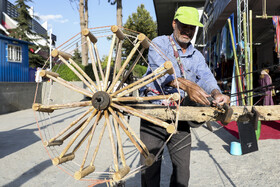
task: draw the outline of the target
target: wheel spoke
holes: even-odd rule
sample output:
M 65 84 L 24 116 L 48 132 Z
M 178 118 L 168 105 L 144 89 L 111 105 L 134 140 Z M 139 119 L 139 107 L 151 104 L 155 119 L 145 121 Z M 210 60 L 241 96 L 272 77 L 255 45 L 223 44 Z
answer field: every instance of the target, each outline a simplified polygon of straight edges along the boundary
M 69 60 L 75 67 L 86 79 L 95 89 L 95 90 L 92 88 L 90 87 L 88 88 L 91 88 L 91 89 L 95 94 L 96 90 L 98 90 L 97 86 L 89 76 L 81 69 L 79 65 L 77 65 L 70 57 Z
M 96 117 L 96 119 L 92 127 L 88 141 L 88 142 L 84 156 L 83 161 L 80 168 L 80 172 L 82 170 L 86 161 L 86 160 L 90 146 L 94 132 L 98 123 L 102 116 L 101 115 L 101 111 L 99 111 Z
M 68 126 L 64 129 L 57 135 L 49 140 L 50 141 L 45 142 L 45 146 L 47 146 L 57 139 L 59 137 L 62 135 L 72 127 L 77 124 L 80 120 L 90 113 L 94 108 L 92 107 L 89 109 L 84 113 L 77 119 L 74 121 Z M 82 125 L 84 123 L 83 121 Z M 65 139 L 67 138 L 62 138 Z
M 139 41 L 135 44 L 134 48 L 133 48 L 128 56 L 125 61 L 118 73 L 116 77 L 115 78 L 107 91 L 107 93 L 111 93 L 111 92 L 115 86 L 120 77 L 123 73 L 126 67 L 132 58 L 136 51 L 140 45 L 141 41 Z
M 141 118 L 154 124 L 162 127 L 166 129 L 168 133 L 174 133 L 176 131 L 174 125 L 169 124 L 152 116 L 148 115 L 144 113 L 139 110 L 137 110 L 131 107 L 117 104 L 113 103 L 112 102 L 111 106 L 120 110 L 122 110 L 128 113 Z
M 142 149 L 133 137 L 130 131 L 127 130 L 122 122 L 113 110 L 113 109 L 109 107 L 109 110 L 112 115 L 117 121 L 123 130 L 129 138 L 136 148 L 137 148 L 141 155 L 142 155 L 146 158 L 147 157 L 147 153 Z
M 139 53 L 137 57 L 133 63 L 130 67 L 129 69 L 124 76 L 124 77 L 121 82 L 118 86 L 116 90 L 119 90 L 123 84 L 127 79 L 134 69 L 139 60 L 142 56 L 143 52 L 144 52 L 145 48 L 142 48 Z
M 95 92 L 95 91 L 89 83 L 76 69 L 65 60 L 67 59 L 65 59 L 60 55 L 58 55 L 59 59 L 67 66 L 68 66 L 69 69 L 77 76 L 78 76 L 79 79 L 93 91 L 91 92 Z M 73 59 L 72 62 L 74 62 Z
M 52 111 L 60 109 L 71 108 L 87 106 L 91 106 L 92 105 L 91 101 L 84 101 L 82 102 L 77 102 L 62 104 L 45 105 L 37 103 L 35 103 L 32 105 L 32 109 L 36 111 L 43 111 L 41 112 L 48 111 Z
M 105 121 L 100 134 L 97 145 L 94 152 L 90 165 L 93 165 L 94 162 L 98 152 L 101 142 L 102 139 L 106 128 L 107 122 Z
M 125 88 L 121 89 L 120 93 L 121 91 L 121 93 L 117 95 L 117 97 L 121 97 L 130 93 L 141 88 L 146 85 L 154 81 L 163 76 L 167 73 L 167 71 L 161 74 L 159 74 L 153 77 L 146 81 L 139 83 L 141 84 L 136 85 L 134 84 L 137 84 L 138 81 L 135 82 L 135 83 L 131 83 L 135 86 L 132 87 L 132 86 L 123 87 Z M 126 88 L 131 87 L 133 88 L 128 89 Z
M 177 93 L 173 93 L 175 94 L 165 95 L 161 95 L 145 97 L 122 97 L 112 98 L 112 101 L 123 102 L 132 102 L 130 101 L 139 102 L 155 100 L 165 100 L 163 99 L 174 101 L 178 101 L 180 99 L 180 95 Z
M 82 88 L 76 86 L 70 83 L 59 77 L 54 77 L 53 75 L 49 74 L 48 73 L 49 72 L 44 71 L 44 73 L 47 73 L 44 76 L 41 77 L 46 77 L 53 80 L 53 81 L 57 82 L 70 89 L 77 92 L 89 97 L 92 97 L 93 94 L 90 92 Z M 42 70 L 41 73 L 43 72 Z
M 146 146 L 145 145 L 136 134 L 130 126 L 129 124 L 125 119 L 125 118 L 121 112 L 118 112 L 118 114 L 121 118 L 123 122 L 126 126 L 127 128 L 124 127 L 123 129 L 128 129 L 128 130 L 131 134 L 136 140 L 140 145 L 144 151 L 145 152 L 142 152 L 146 154 L 143 154 L 145 158 L 149 155 L 149 152 Z
M 59 157 L 62 158 L 69 149 L 71 146 L 82 132 L 93 118 L 96 114 L 97 113 L 97 109 L 96 111 L 95 109 L 89 118 L 88 117 L 86 121 L 79 130 L 76 134 L 68 144 L 64 150 L 62 152 Z
M 140 88 L 159 78 L 163 76 L 167 73 L 171 74 L 173 73 L 171 69 L 172 69 L 172 63 L 170 61 L 166 61 L 163 67 L 159 67 L 150 74 L 136 81 L 121 89 L 116 91 L 110 95 L 112 96 L 112 97 L 124 91 L 137 85 L 141 85 L 141 87 Z M 132 89 L 132 91 L 136 90 L 137 89 Z M 147 80 L 149 81 L 146 81 Z M 127 92 L 126 93 L 127 95 Z
M 91 65 L 92 63 L 92 68 L 95 78 L 95 79 L 97 83 L 98 90 L 101 91 L 101 85 L 98 72 L 97 73 L 96 63 L 94 57 L 92 45 L 90 40 L 89 37 L 86 37 L 88 48 L 89 48 L 90 56 L 92 62 Z
M 105 91 L 107 89 L 108 85 L 109 78 L 110 74 L 111 64 L 112 56 L 115 43 L 116 37 L 116 36 L 114 33 L 113 36 L 110 49 L 108 57 L 107 65 L 106 70 L 104 85 L 104 90 L 102 91 Z
M 97 60 L 99 71 L 101 75 L 103 81 L 104 83 L 105 78 L 102 68 L 102 67 L 99 54 L 98 49 L 96 43 L 93 44 L 94 48 L 95 54 Z
M 109 136 L 111 144 L 113 155 L 115 170 L 118 171 L 119 171 L 118 162 L 117 154 L 116 150 L 115 143 L 113 136 L 112 130 L 109 118 L 108 112 L 106 109 L 104 112 L 105 118 L 107 125 L 109 133 Z
M 117 137 L 117 142 L 120 153 L 120 155 L 123 166 L 126 166 L 126 163 L 124 154 L 123 149 L 122 142 L 119 130 L 118 124 L 115 118 L 113 118 L 113 122 L 115 129 L 115 130 Z

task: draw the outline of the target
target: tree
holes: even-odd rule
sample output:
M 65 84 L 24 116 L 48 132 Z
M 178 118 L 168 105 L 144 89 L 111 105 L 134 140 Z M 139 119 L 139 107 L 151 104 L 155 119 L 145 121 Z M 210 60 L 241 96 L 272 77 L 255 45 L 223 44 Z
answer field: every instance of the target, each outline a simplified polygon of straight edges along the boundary
M 79 9 L 80 21 L 80 25 L 81 31 L 88 28 L 88 0 L 80 0 L 79 3 Z M 86 39 L 83 35 L 81 40 L 82 44 L 82 65 L 86 66 L 87 64 L 88 66 L 88 47 L 86 43 Z
M 88 10 L 88 0 L 69 0 L 71 4 L 72 3 L 75 2 L 79 2 L 79 5 L 77 7 L 79 14 L 80 20 L 81 38 L 81 42 L 82 46 L 81 47 L 82 65 L 86 66 L 87 64 L 88 66 L 88 48 L 86 39 L 82 34 L 83 29 L 87 29 L 88 27 L 88 17 L 89 19 Z
M 74 50 L 74 53 L 72 58 L 73 60 L 74 61 L 78 64 L 82 64 L 82 61 L 81 54 L 78 49 L 78 48 Z
M 125 24 L 124 27 L 135 31 L 140 32 L 146 35 L 151 40 L 157 36 L 157 25 L 155 21 L 153 21 L 152 17 L 151 17 L 149 12 L 146 10 L 144 5 L 142 3 L 141 5 L 137 7 L 137 12 L 129 16 L 128 19 Z M 124 55 L 127 56 L 128 56 L 132 48 L 132 46 L 130 42 L 126 40 L 123 44 L 124 51 Z M 146 59 L 147 55 L 147 50 L 146 50 L 143 55 Z M 146 65 L 143 61 L 140 61 L 140 64 L 145 65 Z M 132 61 L 134 60 L 133 58 Z
M 112 3 L 110 4 L 113 5 L 117 4 L 117 12 L 116 16 L 117 20 L 117 24 L 118 26 L 122 26 L 123 25 L 122 22 L 122 0 L 108 0 L 108 3 Z M 116 55 L 116 64 L 115 64 L 117 72 L 121 67 L 122 53 L 122 47 L 123 41 L 118 39 L 117 38 L 117 42 L 118 46 L 117 44 Z
M 13 29 L 9 29 L 10 35 L 8 36 L 15 38 L 26 41 L 31 42 L 31 43 L 36 41 L 39 35 L 33 32 L 31 28 L 32 28 L 32 18 L 29 13 L 28 10 L 30 7 L 25 3 L 32 2 L 32 0 L 18 0 L 16 1 L 15 2 L 15 9 L 16 7 L 18 13 L 18 17 L 14 17 L 13 19 L 18 22 L 17 27 Z M 31 67 L 35 67 L 42 66 L 44 63 L 45 59 L 41 56 L 35 53 L 37 46 L 33 45 L 29 45 L 29 66 Z M 45 48 L 44 46 L 40 46 L 38 47 Z
M 32 2 L 32 0 L 19 0 L 15 1 L 15 8 L 16 8 L 18 13 L 18 17 L 14 17 L 13 19 L 18 22 L 17 27 L 18 28 L 11 29 L 9 30 L 10 34 L 9 36 L 12 37 L 26 41 L 29 41 L 30 43 L 31 39 L 26 35 L 34 35 L 34 34 L 31 30 L 32 19 L 28 11 L 29 7 L 30 8 L 26 3 L 28 2 Z

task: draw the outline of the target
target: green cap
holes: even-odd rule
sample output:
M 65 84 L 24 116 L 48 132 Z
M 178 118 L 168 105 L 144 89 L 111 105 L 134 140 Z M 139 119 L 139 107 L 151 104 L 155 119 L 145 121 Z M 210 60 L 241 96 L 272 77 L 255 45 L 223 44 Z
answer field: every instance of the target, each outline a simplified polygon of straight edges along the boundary
M 192 7 L 182 6 L 178 8 L 175 14 L 174 19 L 175 21 L 176 19 L 178 20 L 182 23 L 184 24 L 196 26 L 203 27 L 203 25 L 199 20 L 199 14 L 197 9 Z

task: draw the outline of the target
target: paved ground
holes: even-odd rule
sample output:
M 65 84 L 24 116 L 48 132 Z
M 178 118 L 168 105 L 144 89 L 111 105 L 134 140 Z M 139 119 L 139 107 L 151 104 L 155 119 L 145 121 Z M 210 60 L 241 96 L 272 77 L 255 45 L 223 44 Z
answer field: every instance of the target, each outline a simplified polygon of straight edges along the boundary
M 213 122 L 214 134 L 203 127 L 194 130 L 192 136 L 191 173 L 190 186 L 216 186 L 263 186 L 270 187 L 280 186 L 280 140 L 263 140 L 259 141 L 259 151 L 241 156 L 232 156 L 229 152 L 230 148 L 229 143 L 237 139 Z M 32 110 L 25 110 L 17 112 L 3 115 L 0 116 L 0 186 L 26 186 L 30 187 L 45 186 L 87 186 L 91 183 L 85 182 L 77 181 L 53 165 L 48 156 L 40 140 L 40 136 L 36 124 L 34 114 Z M 162 174 L 162 187 L 168 186 L 171 167 L 168 155 L 165 151 L 164 156 Z M 52 116 L 52 120 L 58 122 L 63 122 L 69 120 L 74 116 L 82 112 L 78 110 L 72 110 L 65 113 L 56 114 Z M 134 167 L 139 166 L 139 156 L 133 147 L 127 145 L 127 149 L 131 149 L 129 152 L 130 161 Z M 126 186 L 131 187 L 136 187 L 140 186 L 140 176 L 138 174 L 126 181 Z M 131 122 L 134 126 L 139 126 L 139 119 L 132 117 Z M 109 155 L 105 150 L 101 153 L 104 160 Z M 109 163 L 105 162 L 100 162 L 106 168 Z M 103 184 L 98 186 L 107 186 Z

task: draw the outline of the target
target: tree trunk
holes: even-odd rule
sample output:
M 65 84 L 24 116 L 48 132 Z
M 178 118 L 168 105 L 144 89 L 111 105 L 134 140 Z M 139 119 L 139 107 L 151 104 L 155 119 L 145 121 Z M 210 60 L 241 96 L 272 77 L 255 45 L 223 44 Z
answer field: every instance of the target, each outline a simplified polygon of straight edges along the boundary
M 88 0 L 80 0 L 79 4 L 79 8 L 80 22 L 81 31 L 86 28 L 88 28 Z M 82 39 L 81 40 L 82 44 L 81 48 L 82 64 L 83 65 L 85 66 L 88 65 L 88 49 L 86 41 L 86 38 L 81 34 Z
M 122 50 L 122 45 L 123 41 L 119 41 L 118 39 L 117 55 L 116 60 L 116 67 L 117 71 L 121 68 L 121 64 Z M 118 26 L 122 26 L 122 0 L 117 0 L 117 24 Z

